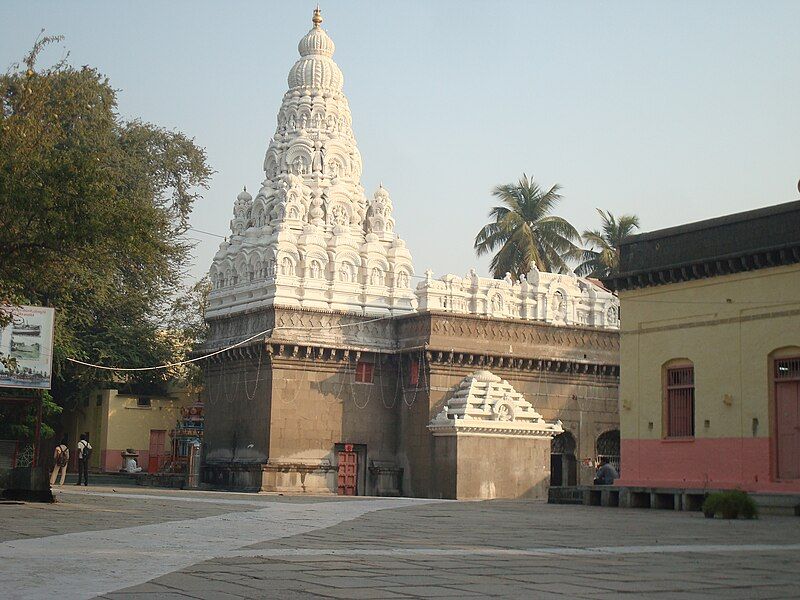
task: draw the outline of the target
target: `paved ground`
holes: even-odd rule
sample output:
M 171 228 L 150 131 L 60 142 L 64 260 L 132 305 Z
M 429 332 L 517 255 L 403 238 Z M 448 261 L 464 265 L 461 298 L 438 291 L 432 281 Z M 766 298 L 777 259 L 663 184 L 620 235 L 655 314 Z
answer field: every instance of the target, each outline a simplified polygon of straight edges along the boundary
M 370 598 L 504 597 L 509 598 L 704 598 L 800 598 L 800 518 L 767 516 L 757 521 L 707 521 L 699 513 L 552 505 L 524 501 L 450 502 L 407 499 L 358 499 L 291 497 L 125 488 L 65 488 L 57 492 L 60 502 L 54 505 L 0 505 L 0 597 L 9 598 L 113 599 Z

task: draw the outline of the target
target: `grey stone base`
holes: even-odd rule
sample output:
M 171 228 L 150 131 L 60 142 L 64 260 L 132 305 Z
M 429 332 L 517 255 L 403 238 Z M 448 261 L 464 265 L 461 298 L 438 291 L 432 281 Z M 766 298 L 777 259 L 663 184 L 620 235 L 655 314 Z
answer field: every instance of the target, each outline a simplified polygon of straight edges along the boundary
M 203 465 L 201 473 L 201 484 L 205 487 L 211 489 L 221 489 L 233 491 L 243 491 L 256 492 L 262 490 L 262 477 L 263 463 L 226 462 L 222 463 L 207 463 Z
M 647 508 L 690 511 L 700 511 L 706 495 L 725 490 L 711 489 L 691 489 L 607 486 L 572 486 L 574 487 L 551 488 L 548 500 L 550 504 L 568 504 L 581 503 L 585 505 L 611 507 L 636 508 Z M 800 495 L 777 493 L 750 493 L 762 513 L 800 516 Z
M 277 462 L 269 461 L 263 468 L 261 491 L 289 493 L 307 493 L 317 495 L 337 494 L 337 469 L 326 462 L 313 463 L 293 462 Z
M 1 498 L 8 500 L 20 500 L 34 502 L 55 502 L 49 483 L 49 473 L 42 467 L 15 467 L 6 472 L 4 487 Z

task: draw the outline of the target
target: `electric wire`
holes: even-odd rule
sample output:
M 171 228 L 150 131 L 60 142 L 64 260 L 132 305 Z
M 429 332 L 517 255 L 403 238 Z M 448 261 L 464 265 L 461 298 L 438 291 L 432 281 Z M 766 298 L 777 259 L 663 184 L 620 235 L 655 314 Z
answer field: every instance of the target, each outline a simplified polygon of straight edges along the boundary
M 260 332 L 236 343 L 226 347 L 201 356 L 177 362 L 147 367 L 114 367 L 96 364 L 79 360 L 74 358 L 66 358 L 68 361 L 88 367 L 111 371 L 132 372 L 136 372 L 165 369 L 201 361 L 216 355 L 220 354 L 249 342 L 261 336 L 278 331 L 291 330 L 300 330 L 304 331 L 315 330 L 330 330 L 363 325 L 374 322 L 381 321 L 393 318 L 389 315 L 363 321 L 336 325 L 315 327 L 283 326 L 274 327 Z

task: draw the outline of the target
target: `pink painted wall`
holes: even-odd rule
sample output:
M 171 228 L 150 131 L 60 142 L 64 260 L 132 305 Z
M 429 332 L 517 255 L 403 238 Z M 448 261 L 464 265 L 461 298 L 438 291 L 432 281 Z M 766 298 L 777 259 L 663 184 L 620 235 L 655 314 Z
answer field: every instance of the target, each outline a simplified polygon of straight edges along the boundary
M 621 439 L 621 478 L 614 484 L 629 486 L 702 488 L 736 488 L 748 491 L 779 492 L 800 492 L 800 481 L 778 482 L 770 481 L 770 438 L 764 437 L 749 438 L 699 438 L 683 441 Z

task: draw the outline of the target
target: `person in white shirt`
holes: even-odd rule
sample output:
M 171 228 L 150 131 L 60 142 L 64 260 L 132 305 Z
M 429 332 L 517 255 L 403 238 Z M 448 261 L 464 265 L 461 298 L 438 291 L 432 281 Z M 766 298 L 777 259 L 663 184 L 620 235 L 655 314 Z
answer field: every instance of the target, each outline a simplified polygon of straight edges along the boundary
M 50 480 L 50 485 L 54 486 L 60 470 L 61 474 L 59 485 L 63 485 L 65 480 L 68 462 L 69 462 L 69 450 L 67 444 L 67 438 L 64 437 L 54 451 L 54 465 Z
M 76 485 L 80 485 L 82 479 L 84 485 L 88 487 L 88 463 L 92 451 L 92 447 L 88 440 L 88 436 L 84 433 L 80 437 L 77 447 L 78 453 L 78 480 Z

